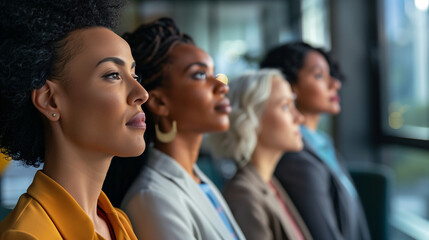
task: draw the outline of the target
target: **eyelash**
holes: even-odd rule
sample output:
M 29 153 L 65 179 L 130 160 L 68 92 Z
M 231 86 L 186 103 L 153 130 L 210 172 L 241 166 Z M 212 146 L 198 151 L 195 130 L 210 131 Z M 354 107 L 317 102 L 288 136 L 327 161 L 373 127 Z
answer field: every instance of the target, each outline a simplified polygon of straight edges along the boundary
M 194 74 L 193 73 L 193 78 L 196 79 L 200 80 L 208 78 L 207 77 L 207 76 L 206 72 L 200 71 L 202 72 L 198 72 Z M 204 77 L 202 78 L 197 76 L 201 74 L 204 74 Z
M 133 76 L 136 81 L 140 83 L 142 82 L 142 77 L 138 74 L 134 74 Z
M 112 72 L 114 73 L 110 73 L 103 76 L 103 78 L 115 80 L 119 80 L 120 78 L 120 76 L 118 72 Z M 115 76 L 117 77 L 114 77 Z
M 120 80 L 121 78 L 120 79 L 120 74 L 117 72 L 112 72 L 114 73 L 110 73 L 103 76 L 103 78 L 108 79 L 116 80 Z M 137 82 L 141 83 L 141 76 L 137 74 L 133 74 L 132 76 Z
M 283 110 L 288 111 L 290 110 L 290 106 L 287 104 L 282 106 Z
M 292 107 L 295 107 L 295 102 L 291 102 L 291 103 L 286 104 L 282 106 L 283 110 L 288 111 L 290 111 Z

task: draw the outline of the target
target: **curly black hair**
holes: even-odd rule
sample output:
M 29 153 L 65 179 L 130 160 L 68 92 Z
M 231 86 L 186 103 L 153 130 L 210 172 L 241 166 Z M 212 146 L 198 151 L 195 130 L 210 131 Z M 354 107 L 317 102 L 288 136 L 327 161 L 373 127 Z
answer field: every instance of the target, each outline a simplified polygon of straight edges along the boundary
M 318 52 L 325 58 L 329 65 L 330 69 L 330 74 L 335 78 L 341 81 L 344 80 L 344 77 L 340 70 L 338 63 L 333 60 L 329 53 L 324 50 L 320 48 L 316 48 L 306 43 L 302 42 L 292 42 L 274 48 L 268 51 L 265 57 L 260 64 L 260 68 L 275 68 L 281 70 L 285 76 L 288 81 L 292 84 L 297 83 L 298 79 L 298 72 L 302 67 L 304 63 L 306 57 L 309 52 L 314 51 Z
M 171 18 L 161 18 L 153 22 L 141 25 L 133 33 L 126 33 L 122 36 L 129 44 L 134 58 L 136 62 L 136 72 L 141 78 L 141 85 L 148 91 L 168 84 L 168 79 L 167 74 L 170 61 L 170 54 L 173 48 L 179 44 L 195 44 L 192 38 L 186 34 L 181 32 L 175 23 Z M 107 195 L 114 206 L 119 207 L 122 200 L 129 187 L 138 175 L 145 164 L 147 160 L 147 150 L 141 156 L 137 157 L 126 158 L 114 157 L 108 172 L 103 186 L 103 190 Z M 143 109 L 146 115 L 146 119 L 147 129 L 144 136 L 147 145 L 154 140 L 154 123 L 153 116 L 143 103 Z
M 30 1 L 20 0 L 7 1 L 1 0 L 0 5 L 0 110 L 0 145 L 1 151 L 16 160 L 20 160 L 29 165 L 37 166 L 43 162 L 45 145 L 42 120 L 38 111 L 31 102 L 31 90 L 41 88 L 49 78 L 61 79 L 61 75 L 65 66 L 73 53 L 67 48 L 68 44 L 67 38 L 72 31 L 95 26 L 105 27 L 111 29 L 115 27 L 120 8 L 125 4 L 123 0 L 34 0 Z

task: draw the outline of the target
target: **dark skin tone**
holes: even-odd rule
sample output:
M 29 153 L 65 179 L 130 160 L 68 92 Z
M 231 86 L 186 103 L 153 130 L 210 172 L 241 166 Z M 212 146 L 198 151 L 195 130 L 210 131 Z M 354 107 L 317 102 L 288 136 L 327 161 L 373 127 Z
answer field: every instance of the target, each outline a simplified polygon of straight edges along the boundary
M 166 68 L 166 80 L 164 86 L 155 89 L 149 92 L 150 98 L 147 104 L 149 109 L 156 117 L 155 121 L 159 124 L 161 131 L 165 132 L 169 132 L 171 128 L 173 120 L 177 121 L 177 134 L 173 141 L 166 143 L 155 141 L 155 147 L 175 159 L 188 173 L 197 183 L 201 182 L 192 170 L 197 160 L 200 147 L 204 133 L 227 130 L 229 126 L 229 122 L 228 115 L 230 112 L 229 102 L 225 95 L 229 90 L 228 86 L 217 80 L 214 75 L 214 70 L 213 61 L 208 54 L 194 45 L 186 44 L 179 44 L 173 48 L 170 58 L 170 62 Z
M 333 114 L 338 114 L 340 111 L 340 107 L 338 93 L 341 87 L 341 82 L 330 75 L 330 69 L 327 61 L 321 54 L 315 51 L 310 51 L 307 55 L 301 68 L 298 73 L 298 82 L 292 86 L 293 92 L 297 95 L 296 104 L 298 109 L 304 117 L 304 125 L 313 130 L 317 130 L 320 115 L 324 113 Z
M 141 106 L 148 98 L 147 92 L 136 80 L 134 60 L 127 42 L 107 28 L 93 27 L 87 29 L 74 31 L 70 35 L 70 44 L 76 44 L 80 46 L 81 50 L 73 56 L 66 65 L 64 70 L 63 79 L 49 79 L 43 87 L 32 91 L 32 100 L 34 105 L 44 117 L 46 146 L 43 172 L 63 187 L 76 201 L 92 221 L 96 232 L 106 239 L 111 239 L 108 227 L 105 221 L 97 215 L 97 203 L 106 174 L 113 156 L 136 156 L 142 153 L 146 147 L 143 137 L 145 130 L 145 124 L 141 121 L 135 121 L 137 116 L 142 116 Z

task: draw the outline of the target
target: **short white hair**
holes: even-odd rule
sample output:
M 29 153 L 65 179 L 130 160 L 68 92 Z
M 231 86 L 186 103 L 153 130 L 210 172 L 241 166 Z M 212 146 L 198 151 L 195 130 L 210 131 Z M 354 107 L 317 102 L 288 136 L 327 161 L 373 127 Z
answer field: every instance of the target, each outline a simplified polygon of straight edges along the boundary
M 250 160 L 257 143 L 258 133 L 261 118 L 265 108 L 266 103 L 270 96 L 273 79 L 277 77 L 284 79 L 283 75 L 279 70 L 273 69 L 262 69 L 257 71 L 249 71 L 231 82 L 228 96 L 231 102 L 232 111 L 229 116 L 230 122 L 230 127 L 228 131 L 219 133 L 213 133 L 209 135 L 209 143 L 214 155 L 218 157 L 231 158 L 236 162 L 239 167 L 245 166 Z

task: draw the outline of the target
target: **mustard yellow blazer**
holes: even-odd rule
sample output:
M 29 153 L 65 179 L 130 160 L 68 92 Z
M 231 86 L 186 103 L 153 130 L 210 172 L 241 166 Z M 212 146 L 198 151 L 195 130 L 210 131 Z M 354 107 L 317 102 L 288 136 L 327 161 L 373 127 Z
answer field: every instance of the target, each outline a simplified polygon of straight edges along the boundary
M 33 239 L 105 239 L 95 232 L 94 226 L 91 220 L 70 194 L 57 183 L 41 171 L 37 171 L 33 181 L 26 193 L 21 196 L 16 206 L 11 212 L 0 224 L 0 239 L 18 239 L 22 240 Z M 98 200 L 98 205 L 106 214 L 112 226 L 117 239 L 137 239 L 133 231 L 128 218 L 122 211 L 113 207 L 105 194 L 102 191 Z

